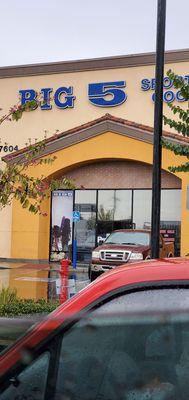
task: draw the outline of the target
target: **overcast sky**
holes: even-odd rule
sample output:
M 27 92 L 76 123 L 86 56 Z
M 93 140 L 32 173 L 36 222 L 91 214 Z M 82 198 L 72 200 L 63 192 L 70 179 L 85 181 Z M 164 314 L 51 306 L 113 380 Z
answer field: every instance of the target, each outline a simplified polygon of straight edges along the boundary
M 0 17 L 0 66 L 17 65 L 78 59 L 149 52 L 155 50 L 157 4 L 157 0 L 38 0 L 1 0 Z M 167 0 L 166 48 L 170 49 L 189 48 L 189 0 Z

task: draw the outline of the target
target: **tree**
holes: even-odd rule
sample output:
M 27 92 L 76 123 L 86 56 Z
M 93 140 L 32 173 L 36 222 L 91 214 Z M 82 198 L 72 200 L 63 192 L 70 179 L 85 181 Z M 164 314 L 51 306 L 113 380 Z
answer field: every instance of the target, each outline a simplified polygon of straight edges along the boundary
M 189 137 L 189 84 L 184 82 L 183 78 L 180 77 L 170 70 L 169 70 L 167 74 L 169 78 L 173 81 L 173 86 L 180 91 L 180 96 L 182 96 L 183 100 L 187 102 L 187 107 L 188 108 L 184 109 L 179 106 L 176 106 L 171 103 L 167 103 L 174 115 L 178 117 L 177 119 L 172 119 L 165 116 L 163 117 L 165 125 L 169 125 L 170 128 L 174 128 L 178 133 L 185 137 Z M 189 159 L 189 146 L 179 144 L 175 144 L 166 139 L 162 138 L 162 146 L 167 149 L 173 151 L 175 155 L 185 156 L 187 160 Z M 170 172 L 189 172 L 189 161 L 186 161 L 187 162 L 178 166 L 170 166 L 169 168 Z
M 10 204 L 14 198 L 19 201 L 22 207 L 35 214 L 47 215 L 47 213 L 42 211 L 41 205 L 44 200 L 49 197 L 52 190 L 55 190 L 60 187 L 63 188 L 74 189 L 74 184 L 69 179 L 63 178 L 59 180 L 47 179 L 42 175 L 36 178 L 28 174 L 28 167 L 43 164 L 52 164 L 56 158 L 55 156 L 42 158 L 40 156 L 45 147 L 45 139 L 35 144 L 28 146 L 27 151 L 22 160 L 18 162 L 12 159 L 10 163 L 5 164 L 4 168 L 0 168 L 0 209 L 1 209 Z M 9 112 L 0 118 L 0 125 L 6 121 L 18 121 L 22 116 L 24 112 L 31 111 L 35 109 L 38 105 L 38 100 L 28 102 L 24 105 L 18 104 L 10 108 Z
M 100 205 L 99 208 L 98 215 L 98 219 L 101 221 L 110 221 L 114 219 L 114 210 L 112 209 L 106 211 L 103 206 L 104 205 Z

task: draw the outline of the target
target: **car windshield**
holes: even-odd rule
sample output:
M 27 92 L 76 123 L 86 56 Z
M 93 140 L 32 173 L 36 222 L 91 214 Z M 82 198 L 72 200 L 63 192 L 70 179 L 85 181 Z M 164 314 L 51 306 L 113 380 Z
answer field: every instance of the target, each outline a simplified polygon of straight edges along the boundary
M 110 235 L 106 240 L 105 243 L 108 244 L 117 244 L 140 245 L 149 245 L 150 241 L 150 233 L 146 232 L 131 231 L 131 232 L 124 231 L 122 232 L 118 231 L 111 234 Z
M 76 320 L 69 319 L 67 322 L 72 324 L 58 332 L 59 338 L 55 372 L 55 379 L 51 388 L 51 375 L 53 371 L 49 366 L 49 346 L 44 346 L 44 352 L 36 359 L 32 358 L 31 350 L 21 352 L 24 368 L 12 383 L 5 390 L 0 387 L 0 400 L 33 399 L 46 399 L 95 400 L 188 400 L 189 388 L 189 306 L 189 290 L 184 287 L 177 287 L 140 290 L 123 294 L 83 315 L 77 315 Z M 56 339 L 51 345 L 54 351 Z M 48 391 L 49 387 L 53 393 L 53 397 Z
M 189 388 L 189 320 L 188 315 L 177 314 L 169 315 L 165 314 L 157 315 L 129 315 L 116 313 L 115 315 L 94 315 L 87 320 L 76 324 L 70 332 L 65 335 L 62 343 L 60 363 L 57 382 L 57 394 L 61 393 L 64 398 L 83 400 L 109 399 L 114 400 L 122 399 L 129 400 L 188 400 Z

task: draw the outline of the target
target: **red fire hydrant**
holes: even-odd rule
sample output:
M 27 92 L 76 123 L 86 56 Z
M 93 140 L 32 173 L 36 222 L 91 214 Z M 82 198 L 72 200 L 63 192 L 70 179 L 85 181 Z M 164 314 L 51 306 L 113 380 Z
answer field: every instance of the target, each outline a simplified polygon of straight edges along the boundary
M 60 295 L 59 299 L 60 303 L 61 304 L 67 300 L 68 298 L 68 280 L 69 268 L 70 260 L 68 259 L 62 259 L 60 262 L 60 278 L 61 282 L 60 289 Z

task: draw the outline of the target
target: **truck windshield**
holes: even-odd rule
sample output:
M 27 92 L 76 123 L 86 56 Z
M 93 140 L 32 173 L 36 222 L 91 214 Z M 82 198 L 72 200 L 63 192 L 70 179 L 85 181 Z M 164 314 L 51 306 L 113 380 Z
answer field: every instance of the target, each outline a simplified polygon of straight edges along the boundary
M 135 245 L 149 245 L 150 243 L 150 233 L 146 232 L 128 232 L 125 231 L 121 232 L 115 232 L 111 234 L 110 235 L 106 240 L 105 243 L 108 244 L 116 244 Z

